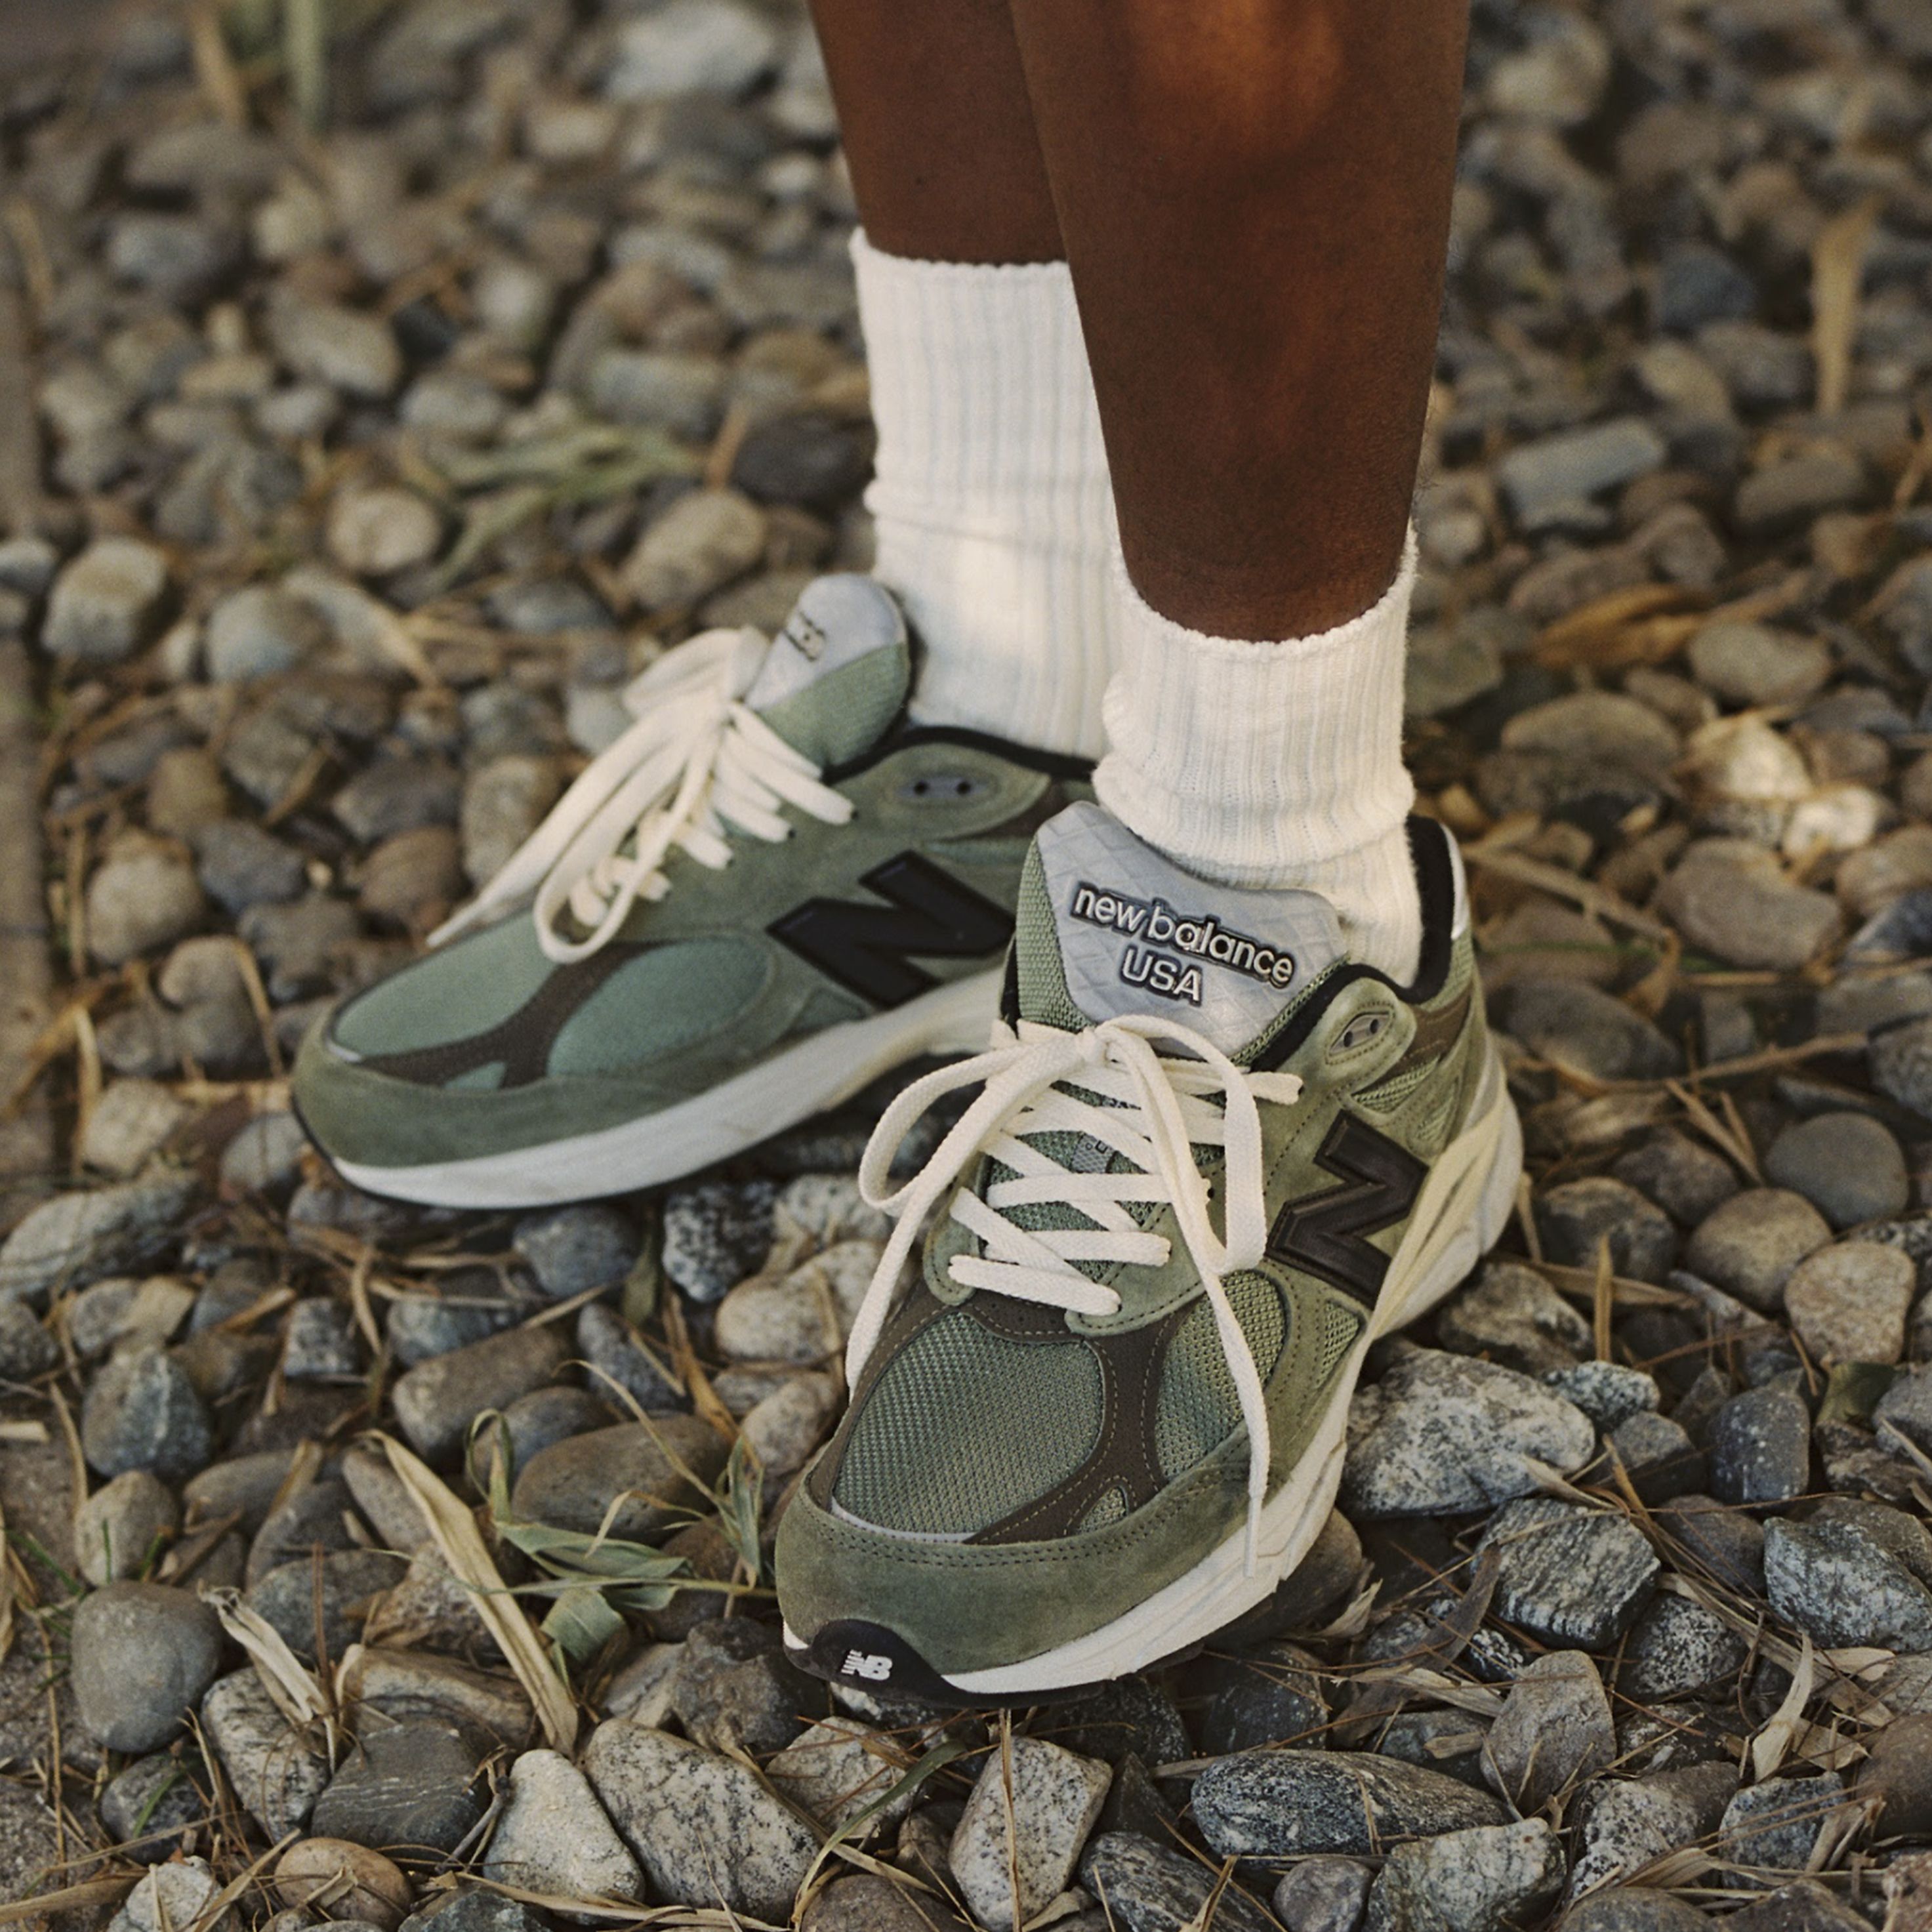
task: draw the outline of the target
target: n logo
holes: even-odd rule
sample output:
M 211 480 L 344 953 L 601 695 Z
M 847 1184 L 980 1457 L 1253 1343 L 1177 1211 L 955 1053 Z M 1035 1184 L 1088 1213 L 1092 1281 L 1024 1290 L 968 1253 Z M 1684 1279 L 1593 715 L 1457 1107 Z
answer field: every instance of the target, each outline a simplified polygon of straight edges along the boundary
M 992 953 L 1006 944 L 1014 925 L 1011 915 L 915 853 L 907 850 L 875 868 L 860 881 L 888 904 L 874 905 L 820 898 L 809 899 L 770 926 L 772 935 L 845 987 L 880 1008 L 898 1006 L 933 986 L 933 976 L 914 962 L 914 957 L 970 958 Z
M 1316 1164 L 1342 1184 L 1286 1204 L 1274 1225 L 1265 1250 L 1270 1258 L 1321 1278 L 1372 1307 L 1378 1296 L 1390 1259 L 1366 1238 L 1398 1222 L 1409 1214 L 1426 1176 L 1425 1166 L 1408 1152 L 1350 1114 L 1339 1114 L 1316 1158 Z

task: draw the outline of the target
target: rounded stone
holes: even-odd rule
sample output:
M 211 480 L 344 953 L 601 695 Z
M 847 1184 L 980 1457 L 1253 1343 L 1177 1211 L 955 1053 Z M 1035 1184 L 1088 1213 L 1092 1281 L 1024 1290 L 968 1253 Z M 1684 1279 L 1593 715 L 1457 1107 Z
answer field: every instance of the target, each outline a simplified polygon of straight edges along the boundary
M 1741 706 L 1766 706 L 1801 703 L 1820 690 L 1830 676 L 1832 659 L 1828 647 L 1819 640 L 1754 622 L 1726 621 L 1708 625 L 1694 636 L 1687 650 L 1691 671 L 1700 683 L 1728 703 Z
M 174 1498 L 166 1486 L 146 1468 L 127 1470 L 90 1496 L 75 1514 L 74 1538 L 77 1564 L 87 1581 L 99 1587 L 137 1574 L 159 1539 L 172 1532 L 180 1520 Z
M 1895 1138 L 1881 1123 L 1862 1113 L 1840 1112 L 1821 1114 L 1794 1124 L 1780 1134 L 1764 1160 L 1764 1174 L 1774 1185 L 1802 1194 L 1838 1229 L 1902 1214 L 1910 1203 L 1910 1185 L 1904 1157 Z
M 1684 1261 L 1688 1270 L 1762 1312 L 1774 1312 L 1781 1306 L 1786 1280 L 1799 1262 L 1829 1242 L 1832 1230 L 1816 1209 L 1801 1196 L 1786 1189 L 1762 1188 L 1743 1190 L 1722 1204 L 1702 1222 L 1691 1235 Z
M 326 624 L 314 608 L 276 588 L 256 584 L 246 586 L 224 597 L 209 613 L 204 634 L 204 650 L 208 678 L 214 682 L 242 682 L 291 670 L 308 654 L 326 645 L 329 634 Z
M 476 1790 L 479 1759 L 459 1726 L 448 1720 L 426 1719 L 387 1726 L 365 1720 L 363 1734 L 316 1803 L 310 1822 L 317 1834 L 376 1849 L 452 1853 L 482 1816 L 482 1802 Z
M 147 1582 L 121 1580 L 86 1597 L 74 1614 L 71 1630 L 71 1680 L 82 1721 L 97 1741 L 109 1749 L 130 1752 L 149 1751 L 166 1743 L 215 1677 L 220 1659 L 222 1630 L 213 1609 L 185 1590 Z
M 1924 1117 L 1932 1120 L 1932 1015 L 1887 1029 L 1874 1036 L 1868 1052 L 1873 1082 L 1885 1094 Z
M 178 1481 L 205 1467 L 213 1451 L 213 1434 L 208 1412 L 186 1370 L 163 1348 L 148 1346 L 130 1348 L 111 1359 L 97 1375 L 84 1400 L 80 1436 L 87 1462 L 100 1474 L 112 1477 L 133 1469 L 146 1469 L 166 1481 Z
M 105 965 L 119 965 L 182 937 L 201 922 L 207 904 L 192 864 L 184 854 L 164 842 L 130 836 L 118 842 L 88 884 L 86 901 L 87 943 L 94 957 Z
M 1538 1229 L 1547 1256 L 1558 1263 L 1586 1268 L 1594 1267 L 1600 1244 L 1606 1242 L 1614 1273 L 1628 1280 L 1662 1282 L 1675 1261 L 1678 1237 L 1668 1215 L 1628 1183 L 1608 1176 L 1592 1176 L 1561 1184 L 1543 1193 L 1534 1204 Z
M 1852 1240 L 1820 1250 L 1798 1264 L 1786 1283 L 1784 1306 L 1792 1329 L 1814 1360 L 1824 1367 L 1850 1362 L 1896 1364 L 1904 1354 L 1907 1316 L 1916 1290 L 1917 1269 L 1904 1250 L 1874 1242 Z
M 358 575 L 387 576 L 428 561 L 435 553 L 442 536 L 440 522 L 433 506 L 412 491 L 392 487 L 343 490 L 331 505 L 326 532 L 329 550 L 344 568 Z

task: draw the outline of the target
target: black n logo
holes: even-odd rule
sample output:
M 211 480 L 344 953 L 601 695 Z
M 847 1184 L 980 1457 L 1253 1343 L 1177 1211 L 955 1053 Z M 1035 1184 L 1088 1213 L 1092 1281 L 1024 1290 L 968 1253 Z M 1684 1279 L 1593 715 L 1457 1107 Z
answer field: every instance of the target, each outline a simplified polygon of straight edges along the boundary
M 1316 1158 L 1316 1164 L 1342 1184 L 1286 1204 L 1274 1225 L 1265 1250 L 1270 1258 L 1318 1276 L 1372 1306 L 1379 1292 L 1390 1258 L 1366 1238 L 1395 1224 L 1408 1214 L 1427 1172 L 1422 1162 L 1351 1114 L 1339 1114 Z
M 877 866 L 859 882 L 890 903 L 880 906 L 821 898 L 806 901 L 768 927 L 772 936 L 851 991 L 880 1007 L 896 1006 L 929 988 L 936 982 L 911 957 L 969 958 L 994 952 L 1006 944 L 1014 926 L 1011 915 L 915 852 L 905 851 Z

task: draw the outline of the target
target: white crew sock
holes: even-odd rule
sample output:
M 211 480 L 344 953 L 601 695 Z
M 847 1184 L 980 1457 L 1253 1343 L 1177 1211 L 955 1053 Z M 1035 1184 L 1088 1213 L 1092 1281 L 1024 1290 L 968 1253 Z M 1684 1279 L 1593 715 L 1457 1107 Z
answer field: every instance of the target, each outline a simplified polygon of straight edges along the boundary
M 1263 643 L 1214 638 L 1187 628 L 1148 607 L 1114 557 L 1122 665 L 1104 700 L 1111 748 L 1095 776 L 1100 800 L 1135 833 L 1182 866 L 1210 878 L 1243 886 L 1305 887 L 1334 904 L 1354 957 L 1406 985 L 1417 968 L 1420 910 L 1404 825 L 1414 793 L 1401 757 L 1404 656 L 1416 550 L 1412 532 L 1396 580 L 1373 608 L 1346 624 L 1311 637 Z
M 1100 425 L 1069 271 L 1064 263 L 985 266 L 908 260 L 878 251 L 859 233 L 852 244 L 878 440 L 875 476 L 865 499 L 877 522 L 876 575 L 900 597 L 926 651 L 910 710 L 917 722 L 959 724 L 1043 748 L 1097 758 L 1103 747 L 1102 699 L 1115 661 L 1112 640 L 1118 616 L 1109 580 L 1114 515 Z

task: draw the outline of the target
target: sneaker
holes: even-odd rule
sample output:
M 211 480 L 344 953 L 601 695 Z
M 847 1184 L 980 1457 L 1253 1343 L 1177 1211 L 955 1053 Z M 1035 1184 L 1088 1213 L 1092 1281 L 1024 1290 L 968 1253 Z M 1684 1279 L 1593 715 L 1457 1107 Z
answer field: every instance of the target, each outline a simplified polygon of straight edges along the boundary
M 1337 1492 L 1350 1396 L 1370 1342 L 1430 1307 L 1466 1275 L 1511 1213 L 1522 1161 L 1520 1132 L 1486 1029 L 1459 857 L 1441 826 L 1411 822 L 1426 929 L 1418 976 L 1406 988 L 1348 958 L 1330 906 L 1306 891 L 1244 891 L 1204 883 L 1161 858 L 1095 803 L 1077 802 L 1042 829 L 1022 878 L 1012 965 L 992 1050 L 916 1081 L 888 1108 L 862 1164 L 861 1185 L 898 1220 L 850 1339 L 850 1409 L 781 1518 L 776 1562 L 791 1656 L 820 1677 L 948 1702 L 1026 1700 L 1138 1671 L 1197 1643 L 1270 1596 L 1313 1544 Z M 892 1152 L 925 1108 L 969 1083 L 982 1089 L 914 1180 L 886 1193 Z M 928 1209 L 942 1204 L 916 1285 L 898 1297 L 902 1264 Z
M 421 958 L 345 1002 L 305 1040 L 293 1075 L 293 1098 L 310 1136 L 350 1182 L 380 1195 L 463 1208 L 533 1205 L 608 1195 L 672 1180 L 724 1159 L 845 1098 L 905 1060 L 978 1048 L 993 1018 L 1020 874 L 1033 832 L 1085 788 L 1086 764 L 962 730 L 903 724 L 911 665 L 904 622 L 890 594 L 870 578 L 841 574 L 809 585 L 776 640 L 749 631 L 710 632 L 665 653 L 626 693 L 637 723 L 592 762 L 524 848 Z

